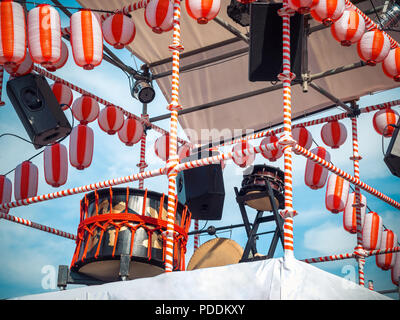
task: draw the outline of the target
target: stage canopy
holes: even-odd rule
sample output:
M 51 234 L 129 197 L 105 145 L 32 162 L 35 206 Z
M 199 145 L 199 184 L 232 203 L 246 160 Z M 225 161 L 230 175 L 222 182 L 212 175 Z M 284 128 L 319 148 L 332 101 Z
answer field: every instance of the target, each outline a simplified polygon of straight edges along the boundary
M 180 93 L 180 102 L 184 110 L 179 119 L 181 126 L 186 130 L 192 143 L 208 143 L 210 138 L 201 136 L 201 129 L 215 130 L 212 140 L 220 141 L 220 132 L 225 129 L 223 137 L 228 138 L 226 129 L 233 134 L 233 129 L 256 130 L 281 124 L 283 120 L 282 90 L 279 83 L 263 82 L 252 82 L 248 81 L 249 43 L 246 39 L 249 34 L 249 27 L 243 27 L 233 21 L 226 13 L 230 0 L 221 0 L 221 9 L 216 19 L 205 25 L 200 25 L 186 13 L 185 1 L 182 1 L 181 28 L 181 39 L 185 49 L 181 56 Z M 311 18 L 310 23 L 312 32 L 308 38 L 308 67 L 313 83 L 335 97 L 345 102 L 356 99 L 370 93 L 393 88 L 400 85 L 384 75 L 380 64 L 374 67 L 361 65 L 356 46 L 343 47 L 334 39 L 329 28 L 318 28 L 322 25 Z M 172 41 L 172 31 L 157 35 L 145 24 L 143 8 L 131 13 L 137 29 L 135 40 L 127 48 L 142 61 L 149 66 L 152 74 L 166 99 L 170 102 L 171 86 L 171 53 L 168 48 Z M 301 83 L 293 86 L 292 99 L 292 117 L 295 119 L 330 107 L 334 104 L 332 100 L 313 87 L 309 87 L 307 92 L 303 92 Z M 111 10 L 116 10 L 130 4 L 133 0 L 78 0 L 82 7 Z M 373 9 L 382 9 L 384 0 L 373 0 L 374 8 L 370 1 L 354 2 L 363 12 L 368 13 L 371 19 L 378 21 Z M 399 32 L 388 32 L 395 40 L 400 41 Z M 224 22 L 232 26 L 236 31 L 232 32 L 223 26 Z M 194 108 L 196 112 L 184 113 Z M 150 115 L 156 121 L 158 115 Z

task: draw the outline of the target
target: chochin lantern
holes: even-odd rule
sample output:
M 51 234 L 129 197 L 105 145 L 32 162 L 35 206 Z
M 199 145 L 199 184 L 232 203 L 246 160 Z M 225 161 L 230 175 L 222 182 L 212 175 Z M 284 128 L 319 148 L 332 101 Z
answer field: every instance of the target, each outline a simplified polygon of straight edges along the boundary
M 9 65 L 7 64 L 16 65 L 22 63 L 26 55 L 26 29 L 24 8 L 19 3 L 12 1 L 0 1 L 0 37 L 2 41 L 0 41 L 0 64 Z
M 0 175 L 0 203 L 7 203 L 11 202 L 12 188 L 12 184 L 10 180 L 4 175 Z M 8 213 L 9 209 L 1 209 L 0 207 L 0 212 L 7 213 Z
M 200 24 L 205 24 L 216 17 L 218 15 L 220 8 L 220 0 L 185 0 L 186 9 L 189 16 L 194 19 Z
M 29 51 L 33 62 L 38 64 L 51 65 L 59 61 L 61 57 L 61 28 L 60 17 L 58 11 L 48 4 L 41 4 L 30 10 L 28 14 L 28 39 Z
M 345 126 L 341 123 L 336 120 L 327 123 L 322 127 L 321 132 L 321 137 L 323 141 L 326 145 L 331 147 L 332 149 L 336 149 L 344 143 L 347 137 L 347 131 Z
M 105 20 L 102 25 L 104 39 L 111 45 L 117 49 L 122 49 L 126 45 L 130 44 L 134 39 L 136 32 L 135 25 L 132 19 L 125 15 L 121 13 L 116 13 Z
M 154 144 L 154 150 L 156 155 L 164 161 L 167 161 L 169 157 L 169 141 L 170 137 L 169 134 L 165 134 L 157 138 Z
M 382 135 L 385 137 L 390 137 L 393 135 L 394 129 L 391 125 L 396 125 L 399 119 L 399 114 L 394 110 L 389 107 L 384 109 L 383 109 L 376 112 L 373 117 L 373 126 L 375 130 L 378 134 Z
M 326 208 L 333 213 L 337 213 L 343 211 L 344 211 L 347 202 L 349 191 L 350 186 L 348 181 L 332 173 L 328 179 L 326 190 L 325 200 Z
M 44 167 L 45 179 L 48 184 L 54 187 L 58 187 L 63 185 L 66 183 L 68 175 L 68 154 L 67 149 L 63 144 L 57 143 L 50 146 L 46 146 L 44 153 Z
M 11 76 L 16 77 L 26 75 L 32 72 L 34 66 L 30 56 L 29 53 L 27 53 L 24 60 L 19 64 L 5 64 L 4 68 Z
M 388 270 L 394 267 L 395 262 L 396 252 L 392 252 L 394 253 L 388 253 L 376 255 L 376 262 L 377 266 L 383 270 Z M 397 237 L 395 233 L 391 230 L 387 229 L 382 232 L 382 235 L 380 249 L 384 250 L 385 249 L 389 249 L 397 246 Z
M 313 161 L 308 158 L 306 163 L 305 178 L 305 184 L 312 189 L 319 189 L 324 186 L 327 179 L 328 174 L 328 170 L 317 164 Z M 309 151 L 328 162 L 330 161 L 330 155 L 326 149 L 322 147 L 317 147 Z
M 365 22 L 363 18 L 359 13 L 354 10 L 350 9 L 346 9 L 338 20 L 331 25 L 331 32 L 333 37 L 343 46 L 349 46 L 359 41 L 364 33 L 365 29 Z
M 147 5 L 145 9 L 144 16 L 146 24 L 152 29 L 152 31 L 158 34 L 172 30 L 173 26 L 173 3 L 169 0 L 151 0 Z
M 302 147 L 306 149 L 310 149 L 311 146 L 313 141 L 312 140 L 312 136 L 310 132 L 304 127 L 296 127 L 292 129 L 292 135 L 294 140 Z M 294 153 L 299 154 L 296 150 L 293 150 Z
M 319 0 L 289 0 L 288 2 L 288 6 L 292 9 L 296 11 L 301 14 L 305 14 L 310 12 L 310 10 L 316 6 L 318 4 Z
M 140 141 L 144 133 L 144 128 L 141 122 L 140 121 L 133 118 L 127 118 L 124 122 L 122 127 L 118 132 L 118 136 L 120 140 L 128 146 L 132 146 Z
M 391 270 L 391 279 L 393 284 L 397 286 L 399 286 L 400 272 L 400 255 L 398 251 L 395 255 L 395 262 L 393 267 Z
M 103 38 L 102 29 L 99 21 L 95 14 L 89 10 L 85 9 L 73 14 L 70 19 L 71 39 L 71 43 L 73 55 L 76 64 L 86 70 L 90 70 L 97 66 L 101 63 L 103 55 Z
M 250 165 L 254 162 L 255 158 L 255 154 L 251 153 L 252 154 L 244 154 L 244 150 L 252 148 L 252 146 L 248 141 L 244 140 L 243 141 L 238 143 L 233 147 L 232 152 L 234 152 L 232 159 L 235 164 L 242 168 L 244 168 Z M 237 151 L 239 154 L 238 156 L 236 153 Z
M 380 249 L 381 243 L 382 233 L 383 229 L 381 216 L 374 212 L 370 212 L 366 214 L 362 231 L 362 240 L 363 248 L 367 250 L 373 250 Z
M 181 161 L 183 159 L 190 156 L 191 150 L 190 146 L 189 145 L 185 143 L 178 147 L 178 156 Z
M 349 194 L 343 214 L 343 226 L 346 231 L 354 235 L 357 231 L 357 208 L 355 207 L 356 203 L 356 194 L 353 192 Z M 365 218 L 367 201 L 364 195 L 360 194 L 360 208 L 361 230 L 363 227 Z
M 72 105 L 72 109 L 73 115 L 80 123 L 84 125 L 93 121 L 96 120 L 99 114 L 99 105 L 97 101 L 91 97 L 87 95 L 82 95 L 82 96 L 74 101 Z
M 395 48 L 390 50 L 388 55 L 384 60 L 382 64 L 382 68 L 384 73 L 389 77 L 393 79 L 398 82 L 400 82 L 400 47 Z
M 374 30 L 366 32 L 359 41 L 357 45 L 357 49 L 359 57 L 363 60 L 369 65 L 374 66 L 378 63 L 383 61 L 387 56 L 390 50 L 390 42 L 388 37 L 381 31 L 375 28 Z
M 319 0 L 318 4 L 311 10 L 311 16 L 316 20 L 323 23 L 324 25 L 329 26 L 341 17 L 345 9 L 345 0 Z
M 43 65 L 48 71 L 53 72 L 63 67 L 66 63 L 68 61 L 69 53 L 68 49 L 64 41 L 61 41 L 61 58 L 57 62 L 50 64 L 43 64 Z
M 94 145 L 94 138 L 93 131 L 89 126 L 79 124 L 73 128 L 70 135 L 69 148 L 69 156 L 70 164 L 78 170 L 82 170 L 90 166 L 92 161 Z
M 274 162 L 280 158 L 283 154 L 283 150 L 279 148 L 278 149 L 269 151 L 261 151 L 262 156 L 269 160 L 269 161 Z M 261 142 L 260 145 L 265 145 L 276 142 L 280 139 L 275 135 L 265 137 Z
M 15 200 L 19 200 L 36 196 L 38 188 L 38 169 L 36 165 L 29 161 L 24 161 L 16 167 L 15 171 L 14 184 L 14 194 Z
M 100 128 L 107 133 L 111 135 L 112 135 L 119 131 L 122 127 L 124 123 L 124 116 L 122 111 L 116 107 L 112 105 L 107 105 L 100 113 L 98 119 L 98 123 Z
M 71 105 L 73 101 L 73 94 L 71 89 L 67 86 L 62 83 L 63 82 L 56 81 L 51 87 L 52 90 L 60 106 L 63 111 L 68 110 Z

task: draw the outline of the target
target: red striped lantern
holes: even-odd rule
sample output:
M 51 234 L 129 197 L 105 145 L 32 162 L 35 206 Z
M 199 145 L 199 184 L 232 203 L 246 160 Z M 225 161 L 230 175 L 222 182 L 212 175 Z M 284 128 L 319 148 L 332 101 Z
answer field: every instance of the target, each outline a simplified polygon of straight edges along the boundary
M 364 33 L 365 29 L 365 22 L 363 18 L 359 13 L 354 10 L 350 9 L 346 9 L 338 20 L 331 25 L 331 32 L 334 38 L 344 46 L 349 46 L 359 41 Z
M 328 174 L 328 170 L 317 164 L 308 158 L 306 163 L 305 178 L 305 184 L 312 189 L 319 189 L 324 186 L 327 179 Z M 309 151 L 328 162 L 330 161 L 330 155 L 328 151 L 323 147 L 318 147 Z
M 244 140 L 243 141 L 238 143 L 233 147 L 232 152 L 237 152 L 241 153 L 242 154 L 238 155 L 234 153 L 232 159 L 235 164 L 242 168 L 244 168 L 250 165 L 254 162 L 255 158 L 255 154 L 247 154 L 249 155 L 244 154 L 244 150 L 252 148 L 252 146 L 248 141 Z
M 220 0 L 185 0 L 186 9 L 189 16 L 194 19 L 200 24 L 206 24 L 217 16 L 219 12 L 221 4 L 220 5 Z
M 310 132 L 304 127 L 296 127 L 292 129 L 292 136 L 295 141 L 302 147 L 308 149 L 310 149 L 311 146 L 313 141 L 312 140 L 312 136 Z M 294 153 L 299 154 L 297 151 L 293 150 Z
M 59 61 L 61 57 L 61 25 L 59 13 L 55 8 L 47 4 L 41 4 L 30 10 L 28 14 L 28 40 L 29 52 L 34 63 L 47 65 L 51 65 Z
M 19 3 L 11 1 L 1 1 L 0 4 L 0 64 L 8 65 L 9 64 L 21 64 L 26 55 L 26 32 L 25 15 L 23 7 Z
M 136 32 L 135 24 L 132 19 L 125 15 L 121 13 L 117 13 L 110 16 L 102 23 L 103 34 L 105 41 L 117 49 L 122 49 L 126 45 L 130 44 L 134 40 Z
M 312 17 L 316 20 L 323 23 L 324 25 L 329 26 L 341 17 L 345 9 L 345 0 L 319 0 L 318 4 L 310 12 Z
M 382 224 L 382 220 L 380 216 L 375 212 L 370 212 L 365 215 L 365 219 L 364 224 L 362 231 L 362 240 L 363 248 L 367 250 L 373 250 L 380 249 L 382 234 L 383 229 Z
M 25 75 L 31 73 L 33 69 L 34 65 L 29 54 L 27 54 L 21 64 L 6 64 L 4 67 L 5 69 L 11 76 L 16 77 Z
M 178 156 L 181 161 L 183 159 L 190 156 L 191 149 L 189 145 L 187 144 L 183 144 L 178 147 Z
M 375 28 L 374 30 L 366 32 L 359 41 L 357 45 L 357 49 L 359 57 L 366 62 L 369 66 L 374 66 L 378 63 L 383 61 L 387 56 L 390 50 L 390 42 L 388 37 L 381 31 Z
M 343 124 L 336 120 L 327 123 L 322 127 L 321 132 L 321 137 L 323 141 L 325 144 L 333 149 L 336 149 L 343 144 L 346 140 L 347 136 L 347 132 L 346 128 Z
M 275 150 L 261 151 L 262 156 L 272 162 L 274 162 L 280 158 L 283 154 L 283 150 L 282 150 L 279 148 Z M 275 135 L 270 135 L 272 136 L 268 136 L 263 139 L 260 144 L 261 146 L 276 142 L 280 139 Z
M 44 171 L 46 183 L 54 187 L 58 187 L 63 185 L 66 183 L 68 175 L 68 154 L 67 149 L 63 144 L 57 143 L 50 146 L 46 146 L 44 153 Z
M 51 87 L 51 88 L 60 106 L 63 111 L 68 110 L 71 105 L 73 101 L 73 94 L 71 89 L 67 86 L 62 83 L 63 82 L 55 81 Z
M 95 14 L 89 10 L 85 9 L 73 14 L 70 19 L 71 39 L 71 43 L 73 55 L 76 64 L 86 70 L 91 70 L 102 62 L 103 54 L 103 38 L 102 29 L 99 21 Z
M 61 58 L 56 62 L 52 64 L 43 64 L 43 65 L 48 71 L 53 72 L 61 68 L 65 65 L 67 61 L 69 56 L 69 52 L 67 47 L 64 41 L 61 41 Z
M 0 203 L 7 203 L 11 202 L 12 188 L 12 184 L 10 180 L 4 175 L 0 175 Z M 0 207 L 0 212 L 7 213 L 9 212 L 9 209 L 1 209 Z
M 156 155 L 164 161 L 167 161 L 169 157 L 169 141 L 170 137 L 169 134 L 165 134 L 157 138 L 154 144 L 154 150 Z
M 82 170 L 90 166 L 92 161 L 94 145 L 94 139 L 93 130 L 89 127 L 85 125 L 79 124 L 73 128 L 70 135 L 69 148 L 69 156 L 70 164 L 78 170 Z
M 399 252 L 396 252 L 395 255 L 395 263 L 392 269 L 391 270 L 391 279 L 393 284 L 397 286 L 399 285 L 400 273 L 400 256 Z
M 343 214 L 343 226 L 346 231 L 354 235 L 357 231 L 356 200 L 356 195 L 354 192 L 349 194 Z M 361 228 L 363 227 L 365 218 L 367 202 L 366 197 L 360 193 L 360 199 L 361 207 L 360 205 L 361 224 Z
M 318 4 L 319 0 L 289 0 L 288 3 L 289 7 L 295 11 L 296 11 L 301 14 L 305 14 L 310 12 L 310 10 L 316 6 Z
M 108 134 L 113 135 L 121 129 L 124 123 L 124 116 L 122 111 L 116 107 L 112 105 L 109 105 L 102 109 L 99 115 L 98 120 L 99 127 Z
M 384 73 L 389 77 L 393 79 L 397 82 L 400 82 L 400 47 L 395 48 L 390 50 L 388 55 L 384 60 L 382 64 L 382 68 Z
M 128 146 L 132 146 L 140 141 L 144 133 L 144 128 L 141 122 L 140 121 L 133 118 L 127 118 L 124 122 L 122 127 L 118 132 L 119 139 Z
M 334 174 L 331 174 L 328 179 L 326 190 L 325 200 L 326 208 L 333 213 L 338 213 L 344 211 L 347 202 L 349 191 L 350 186 L 348 181 Z
M 24 161 L 16 167 L 15 171 L 14 182 L 14 194 L 15 200 L 19 200 L 28 198 L 33 197 L 37 195 L 38 185 L 38 169 L 36 165 L 29 161 Z
M 375 130 L 378 134 L 382 135 L 385 137 L 391 137 L 394 131 L 394 127 L 390 126 L 391 125 L 396 125 L 399 119 L 399 116 L 398 112 L 388 107 L 389 108 L 382 109 L 376 112 L 373 117 L 373 126 Z
M 396 253 L 386 253 L 384 254 L 380 254 L 375 256 L 376 258 L 376 263 L 378 267 L 385 271 L 390 269 L 394 267 L 395 263 Z M 382 232 L 382 236 L 381 240 L 380 249 L 384 250 L 385 249 L 389 249 L 397 246 L 397 235 L 391 230 L 387 229 Z
M 152 31 L 158 34 L 172 30 L 173 26 L 173 3 L 169 0 L 151 0 L 147 5 L 145 9 L 144 16 L 146 24 L 152 29 Z
M 84 125 L 93 121 L 96 120 L 99 114 L 99 105 L 97 101 L 88 95 L 82 95 L 82 96 L 75 100 L 72 105 L 72 109 L 73 115 L 80 123 Z

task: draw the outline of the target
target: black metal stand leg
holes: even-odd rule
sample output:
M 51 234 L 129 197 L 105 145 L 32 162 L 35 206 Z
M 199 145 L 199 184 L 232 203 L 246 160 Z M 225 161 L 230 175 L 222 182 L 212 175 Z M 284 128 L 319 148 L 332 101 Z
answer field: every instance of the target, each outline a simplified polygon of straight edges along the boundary
M 248 237 L 248 240 L 242 256 L 242 259 L 248 259 L 249 257 L 250 249 L 253 248 L 252 252 L 253 256 L 257 253 L 256 246 L 256 236 L 260 222 L 260 218 L 262 218 L 263 212 L 264 211 L 257 211 L 257 214 L 253 224 L 253 228 L 252 228 Z

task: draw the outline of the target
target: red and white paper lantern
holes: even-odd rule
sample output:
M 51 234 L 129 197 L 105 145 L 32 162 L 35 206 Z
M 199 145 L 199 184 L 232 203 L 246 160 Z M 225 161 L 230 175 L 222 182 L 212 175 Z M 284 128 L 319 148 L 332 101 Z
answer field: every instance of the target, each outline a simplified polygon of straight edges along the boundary
M 296 11 L 301 14 L 305 14 L 310 12 L 310 10 L 316 6 L 318 4 L 319 0 L 289 0 L 288 2 L 288 6 L 295 11 Z
M 118 132 L 119 139 L 127 146 L 132 146 L 140 141 L 144 133 L 144 128 L 141 122 L 140 121 L 133 118 L 127 118 L 124 122 L 122 127 Z
M 157 138 L 154 144 L 154 150 L 156 155 L 164 161 L 167 161 L 169 157 L 169 141 L 170 137 L 169 134 L 165 134 Z
M 180 145 L 178 148 L 178 156 L 180 160 L 185 159 L 183 158 L 189 157 L 191 153 L 191 149 L 189 145 L 185 143 L 185 144 Z
M 16 77 L 26 75 L 32 72 L 34 65 L 29 54 L 30 53 L 27 53 L 23 61 L 19 64 L 7 64 L 4 66 L 5 70 L 13 77 Z
M 103 34 L 105 41 L 117 49 L 122 49 L 126 45 L 130 44 L 134 40 L 136 32 L 135 24 L 132 19 L 125 15 L 121 13 L 117 13 L 110 16 L 102 23 Z
M 394 253 L 388 253 L 376 255 L 376 263 L 378 267 L 385 271 L 390 269 L 394 267 L 397 253 L 393 252 Z M 387 229 L 382 232 L 382 236 L 381 240 L 380 249 L 384 250 L 385 249 L 389 249 L 397 246 L 397 235 L 391 230 Z
M 382 64 L 382 68 L 384 73 L 389 77 L 393 79 L 397 82 L 400 82 L 400 47 L 395 48 L 390 50 L 388 55 L 384 60 Z
M 277 150 L 273 150 L 261 151 L 262 156 L 272 162 L 274 162 L 280 158 L 283 154 L 283 150 L 279 148 L 275 149 Z M 260 146 L 266 145 L 272 143 L 277 142 L 279 139 L 280 138 L 275 135 L 271 135 L 266 137 L 261 141 Z
M 395 263 L 392 269 L 391 270 L 391 279 L 393 284 L 397 286 L 399 286 L 400 272 L 400 255 L 398 251 L 395 255 Z M 397 247 L 397 244 L 396 245 Z
M 61 25 L 59 13 L 55 8 L 47 4 L 41 4 L 30 10 L 28 14 L 28 40 L 29 52 L 34 63 L 47 65 L 51 65 L 59 61 L 61 57 Z
M 322 188 L 325 184 L 327 179 L 328 174 L 328 170 L 317 164 L 313 160 L 308 159 L 306 163 L 305 178 L 305 184 L 312 189 L 318 189 Z M 328 162 L 330 161 L 330 155 L 328 151 L 323 147 L 318 147 L 309 151 Z
M 70 135 L 69 148 L 69 156 L 70 164 L 78 170 L 82 170 L 90 166 L 92 161 L 94 146 L 94 135 L 92 129 L 86 125 L 79 124 L 73 128 Z
M 12 184 L 10 180 L 4 175 L 0 175 L 0 203 L 2 203 L 2 204 L 11 202 L 12 190 Z M 0 212 L 7 213 L 8 213 L 9 209 L 1 209 L 0 207 Z
M 61 57 L 57 62 L 50 64 L 43 64 L 43 65 L 48 71 L 53 72 L 63 67 L 66 63 L 68 61 L 69 53 L 68 49 L 64 41 L 61 41 Z
M 345 0 L 319 0 L 318 4 L 311 10 L 311 16 L 316 20 L 323 23 L 324 25 L 329 26 L 341 17 L 345 9 Z
M 44 153 L 44 171 L 46 183 L 54 187 L 58 187 L 63 185 L 66 183 L 68 175 L 68 154 L 67 149 L 63 144 L 57 143 L 50 146 L 46 146 Z
M 242 168 L 244 168 L 250 165 L 254 162 L 255 158 L 255 154 L 253 153 L 249 154 L 245 154 L 244 152 L 247 148 L 248 149 L 252 148 L 252 146 L 248 141 L 244 140 L 243 141 L 238 143 L 232 148 L 232 152 L 238 152 L 239 154 L 234 153 L 232 157 L 233 162 L 237 165 Z
M 98 118 L 98 123 L 100 128 L 107 133 L 111 135 L 113 135 L 121 129 L 124 123 L 124 116 L 122 111 L 116 107 L 112 105 L 109 105 L 104 108 L 101 111 Z
M 103 35 L 101 25 L 99 20 L 93 12 L 86 9 L 80 11 L 73 14 L 70 19 L 71 39 L 71 43 L 73 55 L 76 64 L 86 70 L 91 70 L 102 62 L 103 54 Z
M 346 9 L 338 20 L 331 25 L 331 32 L 334 38 L 344 46 L 349 46 L 359 41 L 364 33 L 365 31 L 365 21 L 359 13 L 354 10 L 350 9 Z
M 350 186 L 348 181 L 334 174 L 331 174 L 328 179 L 326 190 L 325 200 L 326 208 L 333 213 L 338 213 L 344 211 L 347 202 L 349 191 Z
M 200 24 L 205 24 L 216 17 L 219 13 L 221 4 L 219 0 L 185 0 L 186 9 L 189 16 L 194 19 Z
M 325 144 L 333 149 L 336 149 L 340 147 L 346 140 L 347 136 L 347 132 L 346 128 L 343 124 L 336 120 L 327 123 L 322 127 L 321 132 L 321 137 L 323 141 Z
M 84 125 L 93 121 L 96 120 L 99 114 L 99 105 L 97 101 L 88 95 L 82 95 L 82 96 L 75 100 L 72 105 L 72 109 L 73 115 L 80 123 Z
M 382 223 L 382 218 L 375 212 L 370 212 L 366 214 L 362 231 L 362 244 L 364 249 L 369 250 L 373 250 L 380 249 L 383 228 Z
M 313 142 L 311 133 L 304 127 L 296 127 L 292 129 L 292 136 L 295 141 L 302 147 L 309 150 Z M 299 154 L 297 151 L 293 150 L 294 153 Z
M 1 37 L 0 46 L 0 64 L 8 65 L 9 64 L 20 64 L 24 59 L 26 55 L 26 30 L 25 15 L 24 8 L 19 3 L 11 1 L 0 1 L 0 39 Z
M 24 161 L 16 167 L 15 171 L 14 182 L 14 194 L 15 200 L 19 200 L 28 198 L 33 197 L 37 195 L 38 185 L 38 169 L 36 165 L 29 161 Z
M 343 214 L 343 226 L 346 231 L 354 235 L 357 231 L 357 208 L 355 207 L 356 203 L 356 196 L 355 191 L 349 194 Z M 365 217 L 366 212 L 367 200 L 364 195 L 360 194 L 360 201 L 361 205 L 360 209 L 361 229 L 363 228 Z
M 172 30 L 173 26 L 173 3 L 169 0 L 151 0 L 147 5 L 145 9 L 144 16 L 146 24 L 152 29 L 152 31 L 158 34 Z
M 71 89 L 67 86 L 62 83 L 63 82 L 56 81 L 51 87 L 52 90 L 60 106 L 63 111 L 68 110 L 71 105 L 73 101 L 73 94 Z
M 389 108 L 382 109 L 376 112 L 373 117 L 373 126 L 375 130 L 378 134 L 382 135 L 385 137 L 390 137 L 393 135 L 394 129 L 395 128 L 390 125 L 396 125 L 399 119 L 399 115 L 397 111 L 394 110 L 389 107 Z
M 387 56 L 390 50 L 390 43 L 389 39 L 386 34 L 376 28 L 363 34 L 357 45 L 357 49 L 359 57 L 363 60 L 369 65 L 374 66 L 378 63 L 383 61 Z

